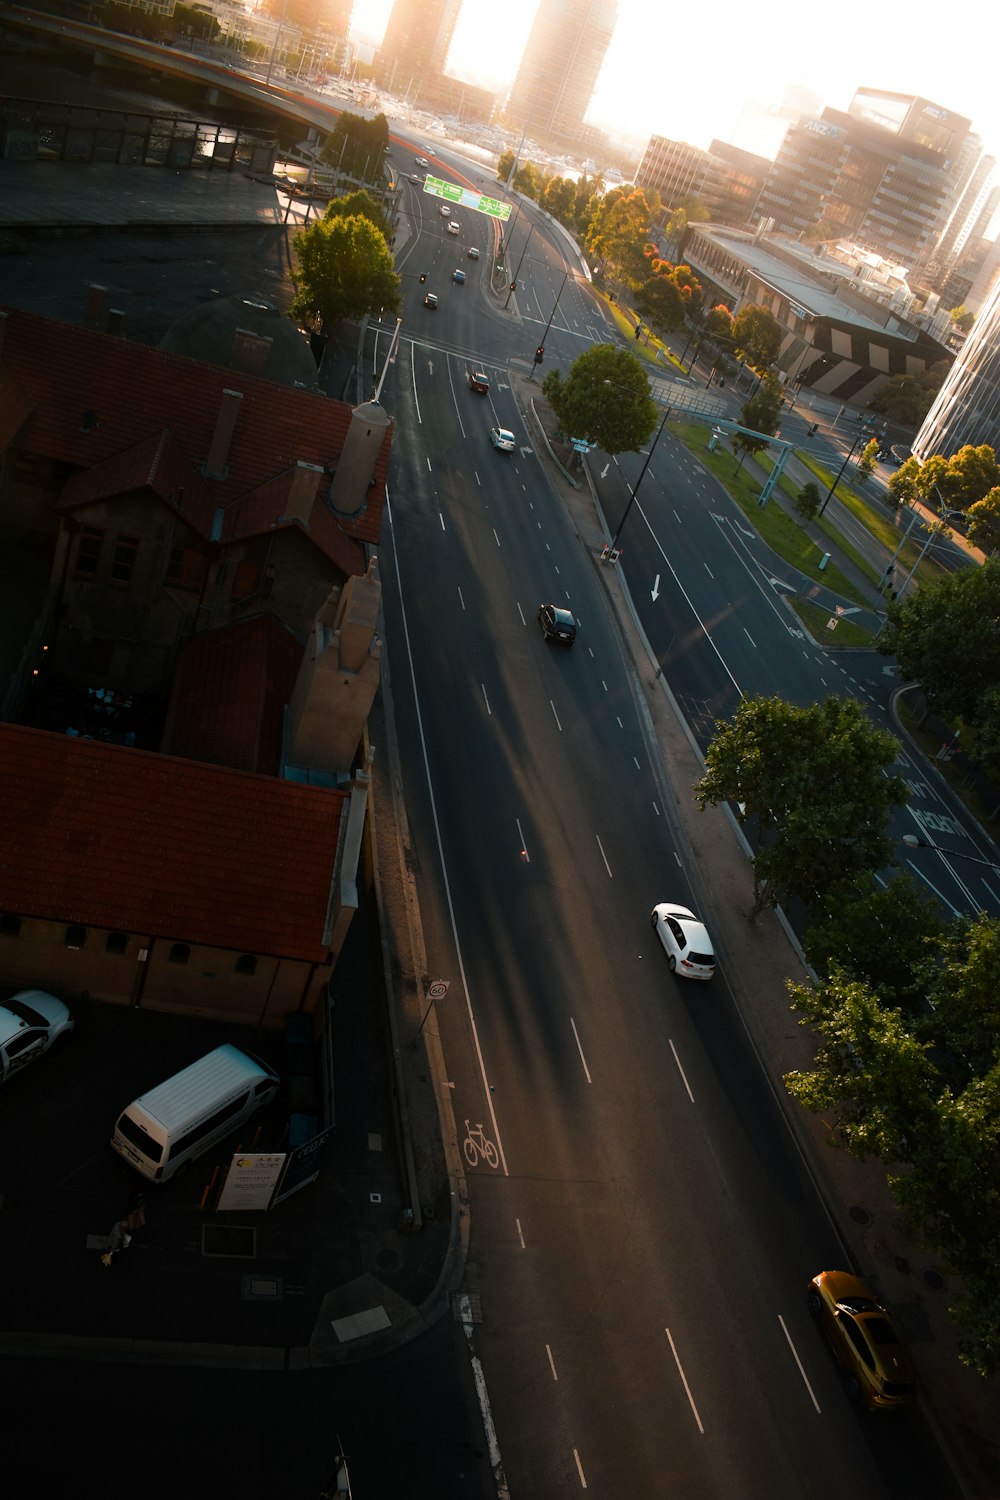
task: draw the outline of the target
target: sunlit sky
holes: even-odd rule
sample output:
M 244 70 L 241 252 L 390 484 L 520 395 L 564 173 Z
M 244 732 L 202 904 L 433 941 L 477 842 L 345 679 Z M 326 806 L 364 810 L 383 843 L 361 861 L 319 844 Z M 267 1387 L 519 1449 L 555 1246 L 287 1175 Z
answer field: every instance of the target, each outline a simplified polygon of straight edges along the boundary
M 986 149 L 1000 158 L 1000 94 L 991 10 L 979 0 L 952 0 L 949 5 L 912 0 L 906 5 L 822 5 L 803 0 L 764 0 L 759 6 L 736 0 L 671 7 L 658 0 L 619 0 L 619 19 L 587 118 L 614 133 L 647 139 L 653 133 L 707 148 L 714 137 L 773 157 L 782 133 L 776 127 L 752 137 L 749 119 L 780 107 L 788 87 L 805 89 L 833 108 L 846 109 L 856 88 L 864 86 L 925 96 L 953 113 L 970 118 Z M 515 75 L 539 0 L 507 0 L 501 5 L 465 0 L 455 31 L 448 66 L 451 75 L 498 90 L 510 84 Z M 355 0 L 351 37 L 380 42 L 391 8 L 392 0 Z M 743 111 L 748 100 L 757 110 Z

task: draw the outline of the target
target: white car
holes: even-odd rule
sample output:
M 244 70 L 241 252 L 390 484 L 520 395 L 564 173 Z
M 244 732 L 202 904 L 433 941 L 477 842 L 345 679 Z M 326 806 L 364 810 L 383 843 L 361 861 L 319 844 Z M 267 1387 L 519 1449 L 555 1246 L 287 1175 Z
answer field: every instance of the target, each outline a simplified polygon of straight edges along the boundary
M 415 160 L 417 166 L 427 168 L 429 164 L 427 159 L 422 157 L 417 157 Z
M 453 221 L 447 225 L 447 231 L 450 235 L 454 235 L 456 236 L 460 234 L 460 223 Z
M 4 1081 L 51 1048 L 74 1029 L 73 1019 L 64 1002 L 38 989 L 18 992 L 0 1005 L 0 1081 Z
M 450 218 L 450 205 L 446 203 L 442 203 L 439 208 L 439 213 L 442 218 Z
M 708 980 L 714 976 L 716 959 L 709 936 L 705 927 L 689 909 L 673 903 L 659 903 L 651 911 L 651 924 L 656 931 L 666 953 L 670 970 L 685 978 Z
M 508 452 L 513 452 L 515 448 L 515 438 L 513 432 L 504 428 L 492 428 L 490 434 L 492 446 L 499 451 Z

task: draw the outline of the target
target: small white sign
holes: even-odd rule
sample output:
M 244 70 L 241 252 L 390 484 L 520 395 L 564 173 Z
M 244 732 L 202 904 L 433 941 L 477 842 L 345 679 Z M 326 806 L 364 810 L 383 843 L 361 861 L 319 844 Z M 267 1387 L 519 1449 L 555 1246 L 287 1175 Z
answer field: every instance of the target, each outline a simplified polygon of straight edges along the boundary
M 286 1153 L 237 1153 L 232 1159 L 218 1205 L 219 1211 L 265 1211 L 269 1208 L 273 1194 L 286 1159 Z

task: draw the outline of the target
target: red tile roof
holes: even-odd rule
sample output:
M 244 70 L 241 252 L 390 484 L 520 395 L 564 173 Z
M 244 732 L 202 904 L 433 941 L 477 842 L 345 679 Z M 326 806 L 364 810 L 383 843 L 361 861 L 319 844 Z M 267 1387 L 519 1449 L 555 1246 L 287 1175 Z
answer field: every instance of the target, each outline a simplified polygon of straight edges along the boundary
M 305 650 L 303 643 L 270 615 L 262 615 L 218 629 L 200 633 L 183 644 L 173 678 L 172 697 L 163 747 L 169 754 L 277 776 L 280 766 L 284 716 Z
M 155 490 L 169 490 L 177 475 L 177 454 L 171 457 L 171 473 L 156 483 L 156 463 L 167 458 L 171 441 L 185 454 L 191 475 L 177 506 L 202 533 L 211 536 L 216 513 L 236 507 L 227 524 L 231 534 L 249 535 L 265 527 L 250 505 L 245 529 L 238 514 L 252 493 L 271 480 L 289 485 L 298 461 L 333 469 L 342 451 L 352 411 L 346 403 L 90 330 L 7 307 L 0 353 L 0 441 L 9 442 L 18 431 L 20 446 L 85 471 L 111 464 L 98 483 L 126 488 L 125 481 L 138 475 Z M 376 481 L 361 512 L 352 516 L 334 515 L 319 497 L 316 502 L 316 525 L 308 529 L 319 545 L 328 546 L 338 533 L 342 550 L 351 550 L 350 541 L 375 544 L 379 541 L 392 436 L 390 423 L 375 468 Z M 228 388 L 243 395 L 223 479 L 210 479 L 203 475 L 223 394 Z M 84 496 L 73 495 L 70 505 L 95 497 L 80 483 Z
M 18 915 L 314 962 L 327 959 L 324 935 L 342 820 L 349 795 L 119 746 L 0 723 L 0 784 L 4 789 L 4 815 L 0 823 L 0 908 Z

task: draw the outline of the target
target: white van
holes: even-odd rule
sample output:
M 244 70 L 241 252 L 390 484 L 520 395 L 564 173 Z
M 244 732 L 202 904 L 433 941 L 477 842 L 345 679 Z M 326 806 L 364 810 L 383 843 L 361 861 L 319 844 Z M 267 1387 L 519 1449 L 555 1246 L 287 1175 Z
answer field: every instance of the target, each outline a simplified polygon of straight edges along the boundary
M 142 1174 L 155 1182 L 165 1182 L 242 1125 L 254 1112 L 274 1099 L 280 1080 L 266 1064 L 226 1043 L 134 1101 L 118 1118 L 111 1143 L 114 1149 Z

